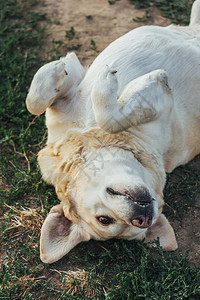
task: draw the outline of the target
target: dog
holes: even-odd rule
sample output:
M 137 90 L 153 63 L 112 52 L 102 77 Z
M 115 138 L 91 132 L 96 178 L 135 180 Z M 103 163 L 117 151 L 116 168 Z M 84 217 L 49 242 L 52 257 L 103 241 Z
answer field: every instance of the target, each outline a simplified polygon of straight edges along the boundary
M 135 29 L 113 42 L 97 57 L 87 70 L 83 67 L 74 53 L 70 53 L 65 57 L 42 66 L 36 73 L 32 81 L 26 100 L 28 110 L 33 114 L 39 115 L 46 111 L 46 125 L 48 129 L 47 146 L 38 153 L 38 161 L 44 180 L 48 183 L 54 185 L 60 204 L 52 208 L 42 227 L 40 245 L 41 260 L 46 263 L 51 263 L 60 259 L 79 243 L 92 239 L 104 241 L 111 238 L 143 240 L 149 242 L 157 238 L 164 250 L 177 250 L 177 243 L 173 228 L 162 213 L 164 203 L 163 192 L 166 180 L 166 172 L 171 172 L 176 167 L 186 163 L 200 153 L 200 0 L 196 0 L 192 7 L 190 23 L 187 27 L 171 25 L 167 27 L 145 26 Z

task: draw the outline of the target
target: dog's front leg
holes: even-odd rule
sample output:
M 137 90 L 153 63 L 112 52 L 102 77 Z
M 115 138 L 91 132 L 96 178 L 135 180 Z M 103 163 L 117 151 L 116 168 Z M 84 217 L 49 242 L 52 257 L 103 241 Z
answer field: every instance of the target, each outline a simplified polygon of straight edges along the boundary
M 67 105 L 72 99 L 74 91 L 85 75 L 85 71 L 78 59 L 74 53 L 70 53 L 65 57 L 59 60 L 48 63 L 41 67 L 36 73 L 32 81 L 26 100 L 27 107 L 29 111 L 33 114 L 38 115 L 42 114 L 45 110 L 55 104 L 64 99 Z

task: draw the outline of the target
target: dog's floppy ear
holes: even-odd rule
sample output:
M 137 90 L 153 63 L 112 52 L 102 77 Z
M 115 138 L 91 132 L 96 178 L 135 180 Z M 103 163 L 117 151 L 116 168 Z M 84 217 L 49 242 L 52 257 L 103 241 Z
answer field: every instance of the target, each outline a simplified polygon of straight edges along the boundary
M 78 224 L 73 223 L 65 217 L 62 204 L 54 206 L 51 210 L 44 223 L 42 227 L 41 233 L 40 244 L 40 256 L 41 260 L 45 263 L 52 263 L 60 259 L 79 243 L 83 241 L 87 241 L 90 239 L 90 235 L 83 230 Z
M 176 239 L 173 228 L 172 227 L 165 216 L 162 213 L 160 216 L 152 226 L 148 228 L 145 239 L 145 242 L 149 242 L 159 238 L 160 245 L 164 250 L 169 251 L 173 251 L 177 249 L 178 247 Z

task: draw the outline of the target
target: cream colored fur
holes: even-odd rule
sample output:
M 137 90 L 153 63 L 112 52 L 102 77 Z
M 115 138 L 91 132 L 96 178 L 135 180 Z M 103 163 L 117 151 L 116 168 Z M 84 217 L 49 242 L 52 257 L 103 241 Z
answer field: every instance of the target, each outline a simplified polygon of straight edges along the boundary
M 190 26 L 186 27 L 174 26 L 163 28 L 155 26 L 147 26 L 135 29 L 112 43 L 98 56 L 87 71 L 81 65 L 76 56 L 72 53 L 57 61 L 48 64 L 39 69 L 34 77 L 26 100 L 29 111 L 35 114 L 42 114 L 46 109 L 46 123 L 48 130 L 48 139 L 46 147 L 39 152 L 38 159 L 43 177 L 48 183 L 54 185 L 61 204 L 53 208 L 44 223 L 41 235 L 41 259 L 45 262 L 54 262 L 70 251 L 77 243 L 91 239 L 104 240 L 111 238 L 136 239 L 150 241 L 159 237 L 161 246 L 167 250 L 176 250 L 177 244 L 173 229 L 162 213 L 163 201 L 163 190 L 165 183 L 165 172 L 170 172 L 179 165 L 186 163 L 200 152 L 200 63 L 200 0 L 196 0 L 192 8 Z M 137 228 L 132 221 L 134 212 L 133 202 L 125 196 L 127 192 L 136 194 L 145 190 L 152 200 L 152 225 L 147 228 Z M 104 226 L 98 219 L 102 216 L 109 217 L 113 222 Z M 110 188 L 119 194 L 108 194 Z

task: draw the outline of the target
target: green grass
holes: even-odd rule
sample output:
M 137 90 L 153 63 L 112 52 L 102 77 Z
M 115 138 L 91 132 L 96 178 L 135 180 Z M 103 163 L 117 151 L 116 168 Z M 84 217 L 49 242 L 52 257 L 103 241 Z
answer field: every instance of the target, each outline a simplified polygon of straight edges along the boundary
M 1 188 L 0 192 L 1 244 L 0 253 L 1 263 L 0 286 L 0 299 L 7 299 L 164 299 L 200 299 L 200 269 L 189 262 L 187 257 L 179 252 L 175 254 L 165 253 L 159 248 L 155 250 L 149 250 L 143 243 L 132 241 L 110 241 L 102 243 L 92 241 L 88 243 L 79 245 L 67 256 L 57 263 L 50 265 L 43 264 L 39 258 L 39 237 L 40 227 L 49 209 L 58 201 L 53 188 L 44 183 L 38 169 L 36 157 L 38 150 L 42 148 L 45 142 L 46 132 L 44 121 L 44 116 L 34 117 L 27 112 L 25 105 L 25 99 L 33 74 L 44 62 L 42 57 L 57 58 L 67 50 L 79 49 L 81 45 L 72 45 L 76 29 L 72 28 L 66 31 L 66 41 L 53 41 L 51 50 L 45 51 L 44 44 L 48 34 L 47 28 L 43 24 L 49 24 L 44 14 L 33 13 L 32 8 L 38 1 L 0 0 L 1 10 L 0 43 L 0 140 Z M 168 216 L 181 218 L 186 215 L 188 206 L 192 206 L 199 192 L 200 172 L 194 164 L 177 169 L 169 178 L 165 191 L 165 197 L 168 204 L 165 211 Z M 188 12 L 185 8 L 186 2 L 177 0 L 172 2 L 176 9 L 175 19 L 179 10 L 183 20 L 188 20 Z M 165 7 L 171 11 L 172 1 L 155 1 L 159 3 L 165 3 Z M 137 5 L 151 2 L 134 1 Z M 95 43 L 90 44 L 96 52 Z
M 189 22 L 190 13 L 191 9 L 191 1 L 185 0 L 142 0 L 144 1 L 138 0 L 130 0 L 130 2 L 134 4 L 136 8 L 146 8 L 146 9 L 152 6 L 153 5 L 159 8 L 163 16 L 170 19 L 172 23 L 182 25 L 187 25 Z M 138 20 L 136 21 L 140 21 L 142 20 Z

